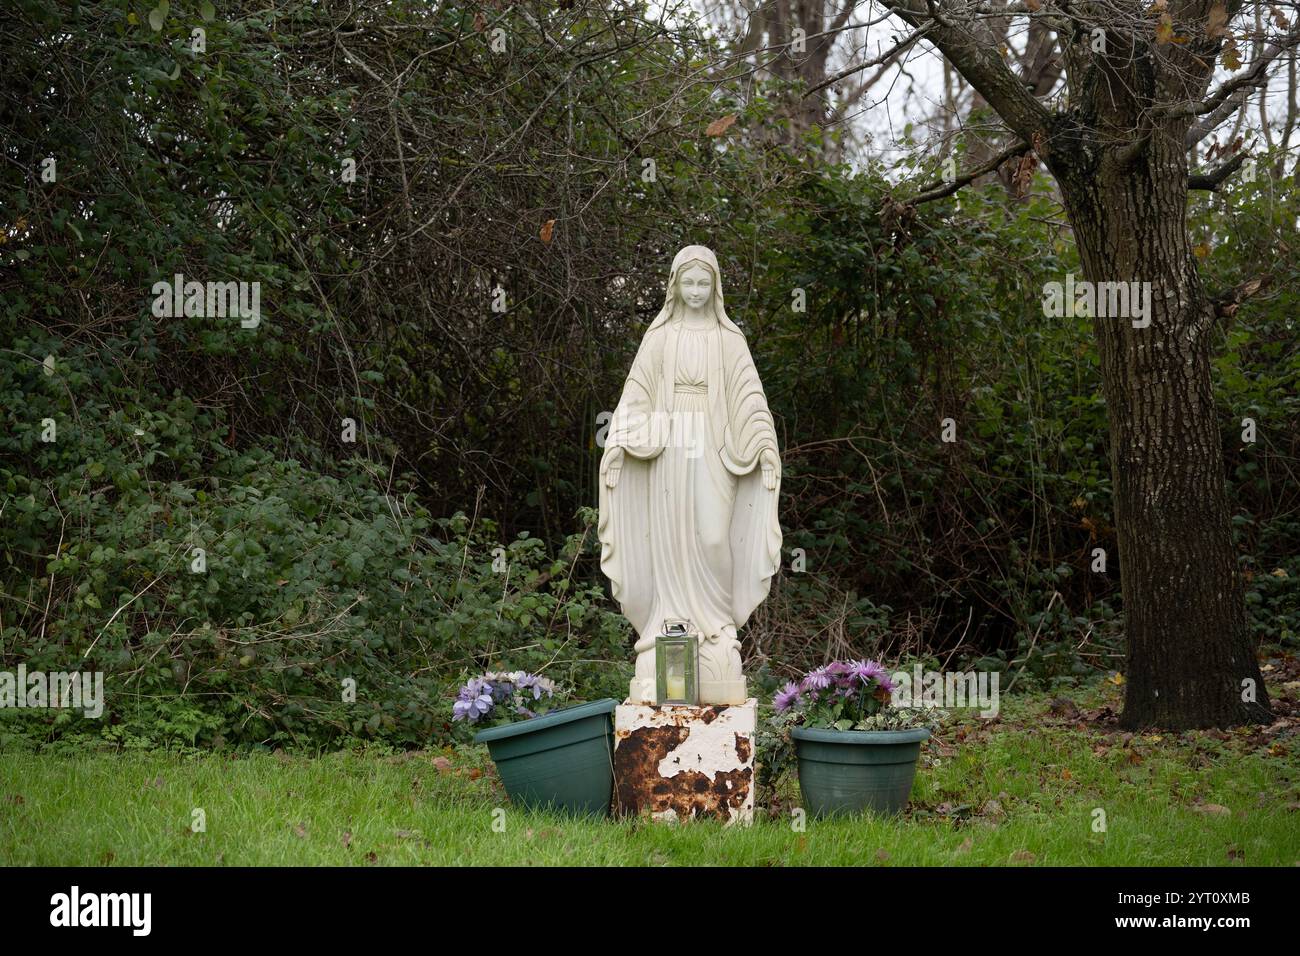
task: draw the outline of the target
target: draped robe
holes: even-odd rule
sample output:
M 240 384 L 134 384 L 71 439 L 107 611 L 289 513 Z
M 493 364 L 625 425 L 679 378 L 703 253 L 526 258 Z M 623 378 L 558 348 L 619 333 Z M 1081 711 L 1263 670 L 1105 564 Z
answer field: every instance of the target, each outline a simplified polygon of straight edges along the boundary
M 613 595 L 638 634 L 637 679 L 654 679 L 654 642 L 666 619 L 688 619 L 700 633 L 702 681 L 742 681 L 736 633 L 767 594 L 779 562 L 782 537 L 777 514 L 779 488 L 765 489 L 759 457 L 766 450 L 779 453 L 772 417 L 745 338 L 733 325 L 715 322 L 703 330 L 688 327 L 679 319 L 651 327 L 645 334 L 612 419 L 600 468 L 598 533 L 601 543 L 601 568 L 611 581 Z M 611 490 L 605 481 L 615 447 L 624 451 L 619 478 Z

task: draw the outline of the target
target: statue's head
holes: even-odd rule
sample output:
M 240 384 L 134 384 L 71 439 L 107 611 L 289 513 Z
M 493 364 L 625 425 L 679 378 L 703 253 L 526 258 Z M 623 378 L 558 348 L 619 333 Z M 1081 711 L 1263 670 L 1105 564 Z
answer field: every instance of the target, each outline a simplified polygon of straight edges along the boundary
M 669 321 L 680 319 L 685 309 L 702 310 L 713 315 L 723 328 L 738 333 L 738 329 L 726 315 L 721 286 L 721 274 L 716 255 L 708 248 L 699 244 L 682 247 L 674 258 L 666 291 L 664 306 L 650 325 L 651 330 Z

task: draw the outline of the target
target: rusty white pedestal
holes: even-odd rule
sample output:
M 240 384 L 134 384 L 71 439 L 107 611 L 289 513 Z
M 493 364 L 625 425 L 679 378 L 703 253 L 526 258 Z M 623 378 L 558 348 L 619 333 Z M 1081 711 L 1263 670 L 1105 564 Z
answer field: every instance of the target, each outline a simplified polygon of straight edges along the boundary
M 757 700 L 753 698 L 737 705 L 659 706 L 627 702 L 615 709 L 615 810 L 622 815 L 646 815 L 655 819 L 674 822 L 698 818 L 715 818 L 730 824 L 749 825 L 753 818 L 755 741 L 757 725 Z

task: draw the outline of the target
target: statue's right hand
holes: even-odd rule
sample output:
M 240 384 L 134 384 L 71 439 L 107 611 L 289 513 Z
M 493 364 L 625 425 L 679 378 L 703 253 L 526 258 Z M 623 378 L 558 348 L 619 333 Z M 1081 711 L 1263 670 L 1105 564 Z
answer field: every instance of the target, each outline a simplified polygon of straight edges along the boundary
M 623 452 L 622 448 L 615 448 L 611 453 L 607 466 L 605 480 L 607 487 L 612 489 L 616 487 L 620 474 L 623 461 Z

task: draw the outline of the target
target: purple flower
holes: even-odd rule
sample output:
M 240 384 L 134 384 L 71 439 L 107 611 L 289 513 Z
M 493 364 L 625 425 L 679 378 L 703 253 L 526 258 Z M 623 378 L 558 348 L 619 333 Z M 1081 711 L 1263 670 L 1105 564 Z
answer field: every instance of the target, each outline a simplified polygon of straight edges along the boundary
M 853 675 L 864 684 L 878 683 L 886 692 L 893 692 L 894 684 L 884 667 L 877 662 L 868 660 L 851 661 Z
M 506 715 L 528 718 L 539 716 L 527 706 L 544 698 L 553 698 L 556 692 L 556 684 L 549 679 L 523 671 L 488 672 L 470 679 L 460 688 L 452 709 L 452 720 L 466 720 L 472 724 L 484 718 Z
M 487 694 L 481 694 L 471 697 L 464 694 L 462 689 L 462 695 L 453 705 L 453 720 L 467 719 L 471 723 L 475 722 L 481 717 L 487 714 L 493 708 L 493 701 L 491 696 Z
M 791 681 L 786 684 L 774 697 L 774 709 L 778 712 L 785 712 L 793 706 L 800 696 L 801 691 L 798 683 Z
M 805 691 L 827 689 L 831 683 L 831 675 L 827 667 L 822 667 L 809 672 L 804 679 L 802 683 L 802 689 Z
M 531 690 L 533 700 L 540 700 L 544 693 L 548 698 L 554 695 L 554 683 L 546 678 L 521 672 L 516 682 L 521 692 Z
M 459 690 L 456 702 L 453 705 L 452 721 L 464 719 L 474 723 L 489 712 L 494 705 L 494 686 L 483 676 L 469 679 Z

